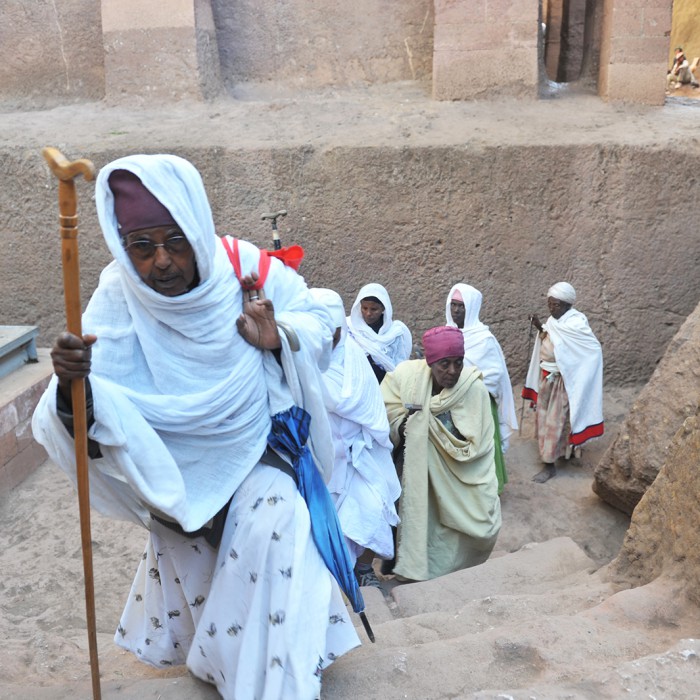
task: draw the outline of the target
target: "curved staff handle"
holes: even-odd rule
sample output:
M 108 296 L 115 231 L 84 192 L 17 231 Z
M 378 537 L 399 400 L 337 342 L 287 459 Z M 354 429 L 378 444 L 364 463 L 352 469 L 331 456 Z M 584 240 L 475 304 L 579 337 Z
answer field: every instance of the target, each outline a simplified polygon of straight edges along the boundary
M 42 153 L 51 170 L 58 179 L 59 219 L 62 244 L 62 263 L 67 330 L 82 338 L 80 290 L 80 276 L 78 250 L 77 206 L 74 178 L 81 174 L 90 182 L 95 176 L 95 168 L 91 161 L 85 159 L 69 162 L 57 148 L 44 147 Z M 71 381 L 71 393 L 74 422 L 74 438 L 85 590 L 86 613 L 93 696 L 94 700 L 101 700 L 97 643 L 90 516 L 87 436 L 86 397 L 84 379 Z
M 277 224 L 277 218 L 287 216 L 287 210 L 281 210 L 276 212 L 262 214 L 261 219 L 263 220 L 271 220 L 272 227 L 273 247 L 274 250 L 281 250 L 281 238 L 280 240 Z

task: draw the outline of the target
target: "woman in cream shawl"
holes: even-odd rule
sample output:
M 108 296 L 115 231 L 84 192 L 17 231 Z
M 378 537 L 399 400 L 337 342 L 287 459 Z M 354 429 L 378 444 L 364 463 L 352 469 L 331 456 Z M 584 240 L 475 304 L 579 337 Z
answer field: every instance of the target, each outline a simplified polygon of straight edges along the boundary
M 494 460 L 493 422 L 489 395 L 476 367 L 464 367 L 462 333 L 455 328 L 439 327 L 427 331 L 423 337 L 425 359 L 405 362 L 384 378 L 381 388 L 390 424 L 392 441 L 403 454 L 402 491 L 399 507 L 400 520 L 394 573 L 399 577 L 411 580 L 426 580 L 485 562 L 492 551 L 501 525 L 501 514 Z

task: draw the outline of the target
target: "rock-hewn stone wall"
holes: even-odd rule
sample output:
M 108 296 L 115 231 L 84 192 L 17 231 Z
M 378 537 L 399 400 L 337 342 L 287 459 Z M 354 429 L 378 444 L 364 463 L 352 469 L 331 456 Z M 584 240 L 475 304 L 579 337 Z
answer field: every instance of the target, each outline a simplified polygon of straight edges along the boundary
M 700 305 L 687 319 L 669 345 L 665 355 L 648 383 L 640 394 L 610 447 L 595 469 L 593 489 L 604 500 L 624 512 L 631 514 L 667 459 L 669 446 L 674 436 L 686 419 L 696 413 L 700 400 Z
M 54 3 L 43 0 L 3 0 L 0 27 L 0 102 L 6 109 L 29 109 L 49 107 L 60 104 L 101 99 L 104 95 L 104 54 L 102 39 L 100 5 L 97 0 L 60 0 Z
M 700 412 L 685 420 L 672 441 L 665 464 L 656 479 L 637 506 L 620 553 L 611 565 L 610 571 L 613 579 L 635 586 L 646 584 L 664 573 L 685 585 L 685 592 L 693 602 L 700 605 L 700 591 L 697 584 L 700 567 L 700 472 L 697 465 L 700 461 Z
M 200 168 L 207 186 L 219 232 L 235 232 L 267 247 L 270 229 L 259 220 L 263 211 L 284 206 L 291 212 L 283 223 L 285 239 L 302 244 L 308 253 L 301 270 L 311 285 L 337 288 L 349 308 L 361 284 L 376 280 L 390 289 L 396 316 L 407 323 L 418 340 L 425 329 L 444 320 L 445 297 L 452 284 L 464 279 L 483 291 L 482 321 L 489 324 L 503 346 L 514 382 L 522 381 L 527 364 L 528 312 L 546 313 L 545 290 L 560 278 L 572 281 L 579 294 L 578 308 L 586 313 L 604 348 L 606 381 L 620 383 L 645 381 L 684 318 L 694 309 L 700 296 L 697 263 L 700 253 L 700 238 L 690 235 L 693 212 L 687 209 L 683 174 L 700 168 L 700 154 L 609 146 L 500 146 L 494 147 L 407 147 L 251 148 L 246 150 L 211 148 L 176 149 Z M 4 309 L 14 324 L 39 325 L 43 344 L 51 341 L 63 324 L 55 181 L 36 154 L 17 149 L 0 154 L 7 185 L 0 190 L 0 211 L 18 213 L 3 222 L 4 255 L 0 263 Z M 87 300 L 109 255 L 100 237 L 88 183 L 79 184 L 83 294 Z M 123 147 L 89 153 L 97 167 L 126 152 Z M 131 138 L 129 153 L 153 148 Z
M 379 3 L 374 0 L 361 0 L 347 4 L 329 0 L 318 0 L 312 3 L 302 0 L 263 2 L 259 0 L 212 0 L 212 7 L 216 24 L 223 80 L 229 89 L 245 83 L 273 85 L 278 94 L 303 88 L 365 84 L 380 84 L 394 81 L 429 79 L 432 68 L 433 32 L 433 0 L 405 0 Z

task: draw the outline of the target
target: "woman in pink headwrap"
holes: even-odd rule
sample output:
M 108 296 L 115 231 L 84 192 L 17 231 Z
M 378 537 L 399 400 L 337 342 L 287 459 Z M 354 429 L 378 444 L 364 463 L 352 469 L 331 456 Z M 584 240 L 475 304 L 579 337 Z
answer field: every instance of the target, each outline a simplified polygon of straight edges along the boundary
M 399 505 L 399 523 L 394 573 L 401 578 L 411 580 L 426 580 L 485 562 L 492 551 L 501 525 L 501 514 L 494 460 L 494 433 L 489 394 L 477 368 L 464 366 L 463 335 L 457 328 L 444 326 L 431 329 L 423 335 L 425 359 L 404 362 L 386 375 L 381 387 L 391 429 L 391 437 L 399 457 L 404 457 L 401 471 L 402 493 Z

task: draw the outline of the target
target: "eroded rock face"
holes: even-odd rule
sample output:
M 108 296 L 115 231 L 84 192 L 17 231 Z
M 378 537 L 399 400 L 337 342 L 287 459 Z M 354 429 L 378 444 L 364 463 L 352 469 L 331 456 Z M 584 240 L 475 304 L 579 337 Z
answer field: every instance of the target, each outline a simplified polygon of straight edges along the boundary
M 669 446 L 673 437 L 685 420 L 697 412 L 700 393 L 700 305 L 686 320 L 670 343 L 664 356 L 648 383 L 639 395 L 614 441 L 595 469 L 593 491 L 604 500 L 625 513 L 631 514 L 667 459 Z
M 646 584 L 662 574 L 672 575 L 675 580 L 688 582 L 686 593 L 692 602 L 700 603 L 700 591 L 696 585 L 700 568 L 700 501 L 697 496 L 700 491 L 700 409 L 695 415 L 687 418 L 673 439 L 668 452 L 668 457 L 660 473 L 635 510 L 620 553 L 610 566 L 611 576 L 619 582 L 635 586 Z

